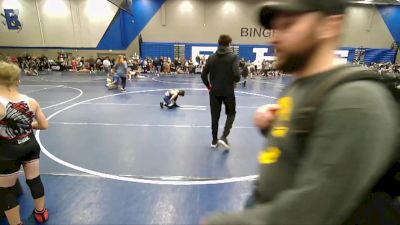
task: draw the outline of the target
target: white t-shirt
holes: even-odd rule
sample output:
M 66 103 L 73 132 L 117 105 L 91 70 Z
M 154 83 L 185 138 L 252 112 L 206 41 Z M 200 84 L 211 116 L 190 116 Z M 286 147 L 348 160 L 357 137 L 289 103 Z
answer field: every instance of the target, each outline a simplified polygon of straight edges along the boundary
M 106 58 L 103 62 L 103 66 L 108 67 L 112 66 L 111 65 L 110 61 L 107 59 Z

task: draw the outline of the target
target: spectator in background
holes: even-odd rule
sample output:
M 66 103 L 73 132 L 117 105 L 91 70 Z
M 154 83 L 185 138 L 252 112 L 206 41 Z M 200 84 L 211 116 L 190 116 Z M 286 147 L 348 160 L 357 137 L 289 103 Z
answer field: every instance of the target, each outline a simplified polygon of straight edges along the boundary
M 95 66 L 96 62 L 94 58 L 92 57 L 94 56 L 90 57 L 88 61 L 89 65 L 89 71 L 90 73 L 94 73 L 95 71 Z
M 103 61 L 103 68 L 107 75 L 107 77 L 110 77 L 111 67 L 111 63 L 108 57 L 106 57 Z

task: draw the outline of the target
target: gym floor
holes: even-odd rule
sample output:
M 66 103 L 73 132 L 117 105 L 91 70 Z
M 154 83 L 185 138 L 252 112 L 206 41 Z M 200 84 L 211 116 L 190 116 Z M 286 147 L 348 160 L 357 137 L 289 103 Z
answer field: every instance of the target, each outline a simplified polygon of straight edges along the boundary
M 269 103 L 274 103 L 281 90 L 290 81 L 290 77 L 269 79 L 257 77 L 248 80 L 246 88 L 239 82 L 236 89 L 237 111 L 235 122 L 228 139 L 231 146 L 230 152 L 221 148 L 211 150 L 211 121 L 208 94 L 201 81 L 199 74 L 185 75 L 166 75 L 156 76 L 148 73 L 144 78 L 134 78 L 127 82 L 126 93 L 105 88 L 105 73 L 86 74 L 63 72 L 46 72 L 34 77 L 23 76 L 20 91 L 38 101 L 49 120 L 49 130 L 36 131 L 36 136 L 42 146 L 41 161 L 41 175 L 45 189 L 50 218 L 47 224 L 197 224 L 204 216 L 215 211 L 224 211 L 228 212 L 240 210 L 251 191 L 253 182 L 257 176 L 257 162 L 258 152 L 262 150 L 266 141 L 253 124 L 253 116 L 257 107 Z M 21 214 L 25 224 L 35 224 L 32 215 L 33 203 L 22 173 L 20 179 L 25 193 L 19 198 L 21 205 Z M 159 104 L 166 90 L 174 88 L 186 90 L 186 95 L 178 99 L 179 108 L 170 110 L 160 108 Z M 220 134 L 222 132 L 226 117 L 222 108 L 220 123 Z M 1 224 L 7 224 L 4 219 Z

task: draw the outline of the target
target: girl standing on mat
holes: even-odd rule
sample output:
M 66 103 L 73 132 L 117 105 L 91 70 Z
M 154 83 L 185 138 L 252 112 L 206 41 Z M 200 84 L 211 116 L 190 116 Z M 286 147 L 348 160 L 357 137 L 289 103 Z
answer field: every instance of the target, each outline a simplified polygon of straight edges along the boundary
M 45 199 L 44 188 L 40 178 L 39 163 L 40 147 L 36 140 L 32 129 L 46 129 L 48 126 L 48 122 L 37 101 L 25 95 L 19 93 L 18 89 L 20 82 L 20 76 L 21 70 L 15 65 L 0 61 L 0 208 L 5 214 L 10 225 L 18 225 L 23 224 L 20 215 L 20 209 L 16 194 L 14 190 L 18 177 L 21 165 L 23 167 L 27 185 L 29 186 L 35 205 L 33 212 L 34 217 L 39 223 L 43 223 L 49 219 L 48 211 L 45 207 Z
M 119 76 L 121 82 L 121 86 L 120 91 L 122 92 L 126 92 L 125 88 L 126 84 L 127 74 L 128 76 L 128 70 L 127 63 L 122 55 L 119 55 L 116 60 L 114 68 L 115 73 Z

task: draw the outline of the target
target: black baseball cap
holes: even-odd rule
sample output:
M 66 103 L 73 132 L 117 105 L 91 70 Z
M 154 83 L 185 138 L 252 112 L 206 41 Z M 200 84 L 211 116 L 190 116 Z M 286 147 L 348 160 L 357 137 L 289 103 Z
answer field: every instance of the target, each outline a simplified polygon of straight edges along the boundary
M 320 11 L 325 13 L 329 15 L 335 15 L 344 14 L 345 8 L 346 8 L 346 4 L 345 0 L 271 0 L 267 1 L 261 9 L 259 15 L 259 21 L 265 28 L 270 29 L 271 27 L 271 21 L 275 13 L 282 12 L 299 12 L 316 11 Z

